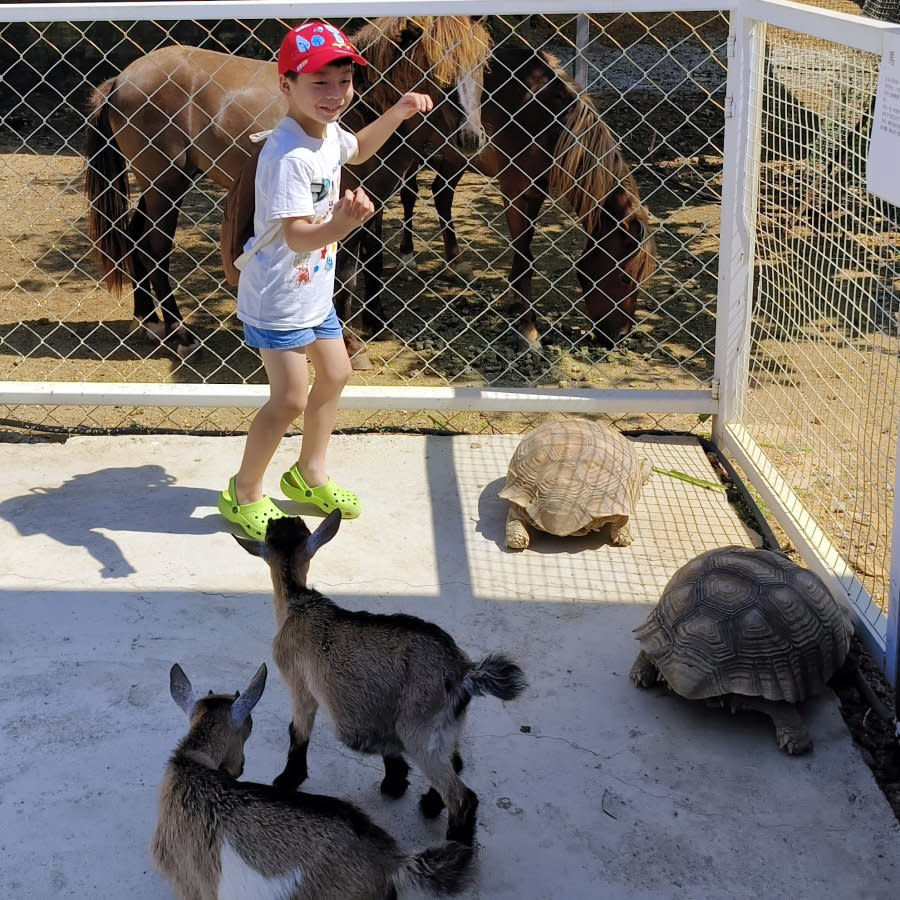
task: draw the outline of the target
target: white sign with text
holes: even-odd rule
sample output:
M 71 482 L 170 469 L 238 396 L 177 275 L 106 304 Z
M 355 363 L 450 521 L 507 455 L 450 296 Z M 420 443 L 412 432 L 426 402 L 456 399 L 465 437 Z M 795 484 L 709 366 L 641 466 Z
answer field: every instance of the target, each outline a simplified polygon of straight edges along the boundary
M 874 118 L 867 163 L 867 188 L 870 192 L 895 205 L 900 205 L 900 33 L 885 32 L 883 36 L 883 49 L 875 101 Z

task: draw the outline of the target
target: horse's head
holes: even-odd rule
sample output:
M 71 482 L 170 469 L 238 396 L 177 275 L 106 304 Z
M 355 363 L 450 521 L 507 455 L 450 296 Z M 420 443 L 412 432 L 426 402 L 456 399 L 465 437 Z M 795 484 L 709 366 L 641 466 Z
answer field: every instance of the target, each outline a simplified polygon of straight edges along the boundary
M 655 245 L 649 233 L 648 215 L 634 192 L 620 185 L 611 192 L 603 203 L 597 229 L 588 235 L 586 250 L 575 266 L 588 314 L 601 338 L 611 346 L 630 332 L 634 324 L 638 290 L 655 267 Z
M 491 43 L 489 33 L 483 25 L 468 16 L 425 16 L 421 17 L 390 17 L 377 19 L 354 36 L 356 45 L 369 61 L 370 86 L 366 92 L 366 101 L 380 111 L 386 110 L 400 95 L 409 91 L 428 93 L 434 101 L 435 109 L 424 121 L 413 126 L 417 144 L 431 144 L 433 149 L 448 141 L 459 152 L 467 156 L 475 155 L 485 147 L 487 139 L 481 120 L 483 72 L 490 58 Z

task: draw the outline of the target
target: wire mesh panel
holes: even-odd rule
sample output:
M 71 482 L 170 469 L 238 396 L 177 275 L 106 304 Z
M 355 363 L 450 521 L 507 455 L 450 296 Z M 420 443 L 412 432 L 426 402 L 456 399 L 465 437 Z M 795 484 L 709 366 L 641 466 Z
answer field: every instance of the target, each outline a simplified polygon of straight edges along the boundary
M 862 13 L 866 16 L 884 21 L 895 22 L 900 22 L 900 2 L 897 0 L 866 0 L 862 5 Z
M 719 284 L 720 242 L 723 182 L 731 191 L 744 159 L 722 159 L 726 131 L 736 147 L 735 115 L 762 123 L 747 207 L 756 209 L 748 399 L 735 426 L 743 429 L 858 578 L 862 616 L 882 625 L 886 606 L 898 417 L 899 211 L 865 192 L 864 169 L 878 65 L 875 54 L 845 46 L 832 13 L 828 42 L 796 28 L 769 28 L 757 69 L 732 75 L 733 96 L 725 98 L 730 46 L 724 12 L 671 11 L 658 13 L 504 15 L 332 20 L 361 43 L 374 64 L 356 75 L 359 98 L 344 119 L 355 130 L 411 87 L 431 91 L 437 108 L 364 169 L 345 168 L 348 184 L 360 179 L 380 208 L 370 227 L 345 240 L 338 255 L 339 306 L 348 339 L 360 339 L 354 385 L 376 390 L 373 402 L 340 412 L 339 427 L 522 431 L 535 416 L 468 408 L 460 390 L 439 411 L 407 411 L 376 400 L 396 388 L 539 388 L 563 409 L 582 388 L 621 393 L 613 418 L 620 426 L 700 431 L 716 404 L 718 381 L 732 346 L 716 348 L 717 296 L 732 302 L 729 284 Z M 189 386 L 264 386 L 260 357 L 246 346 L 218 254 L 224 196 L 250 150 L 249 134 L 271 127 L 283 113 L 273 59 L 288 23 L 276 18 L 167 21 L 55 21 L 48 7 L 45 20 L 0 23 L 0 378 L 2 382 Z M 5 404 L 2 423 L 36 428 L 169 429 L 193 432 L 244 430 L 251 414 L 231 401 L 216 407 Z M 463 77 L 478 84 L 486 148 L 469 153 L 459 143 Z M 748 0 L 758 15 L 809 20 L 815 11 Z M 761 87 L 755 109 L 743 106 L 744 76 Z M 824 6 L 859 12 L 848 0 L 820 0 Z M 468 44 L 477 32 L 487 52 L 479 57 Z
M 759 169 L 756 265 L 751 341 L 750 392 L 742 423 L 821 531 L 821 536 L 848 561 L 862 588 L 855 599 L 867 621 L 876 622 L 887 610 L 900 378 L 898 331 L 900 307 L 900 220 L 897 209 L 865 191 L 865 165 L 879 61 L 877 56 L 790 31 L 769 27 L 763 70 L 755 73 L 761 84 L 761 156 Z
M 340 275 L 352 295 L 345 318 L 348 331 L 364 339 L 370 368 L 357 370 L 353 383 L 366 386 L 401 385 L 710 390 L 712 374 L 727 19 L 721 12 L 593 16 L 580 23 L 575 15 L 485 16 L 492 47 L 481 106 L 490 143 L 484 153 L 467 160 L 443 142 L 418 142 L 404 171 L 391 160 L 387 188 L 363 181 L 370 193 L 382 192 L 382 233 L 339 252 L 358 264 Z M 223 279 L 218 246 L 224 193 L 248 145 L 247 132 L 271 126 L 279 98 L 273 58 L 288 23 L 274 19 L 206 21 L 9 22 L 0 26 L 3 119 L 0 125 L 0 177 L 4 187 L 0 218 L 0 381 L 208 384 L 264 384 L 258 355 L 246 347 L 235 313 L 235 292 Z M 166 134 L 147 115 L 100 137 L 129 169 L 125 244 L 135 245 L 136 220 L 143 214 L 149 234 L 159 239 L 143 256 L 154 307 L 170 288 L 188 340 L 134 328 L 133 253 L 113 260 L 91 226 L 91 209 L 121 187 L 84 196 L 85 150 L 96 89 L 112 78 L 119 93 L 134 83 L 135 61 L 151 59 L 159 79 L 144 89 L 147 108 L 182 130 L 182 112 L 197 108 L 196 96 L 164 98 L 161 87 L 179 78 L 160 51 L 182 45 L 223 54 L 208 79 L 226 80 L 226 60 L 245 59 L 259 111 L 262 94 L 276 105 L 227 135 L 213 114 L 202 129 L 183 136 L 202 152 L 166 150 Z M 240 430 L 248 421 L 247 410 L 12 406 L 5 410 L 7 420 L 59 426 Z M 526 420 L 483 416 L 410 414 L 343 411 L 341 427 L 395 424 L 469 429 L 525 427 Z M 628 425 L 696 428 L 698 416 L 633 415 Z M 406 233 L 400 188 L 416 172 L 420 196 Z M 394 87 L 390 65 L 373 82 L 356 80 L 359 96 Z M 434 205 L 450 201 L 456 238 L 442 226 Z M 124 277 L 121 293 L 110 292 L 102 279 L 105 265 Z M 375 21 L 355 18 L 333 21 L 352 35 Z M 449 105 L 455 103 L 454 85 L 429 79 Z M 179 210 L 170 259 L 165 239 L 175 222 L 174 204 Z M 143 171 L 151 153 L 160 158 L 158 171 Z M 144 303 L 137 315 L 157 330 Z M 430 116 L 449 134 L 438 108 Z M 431 190 L 458 180 L 452 193 Z M 143 192 L 149 184 L 168 204 Z M 571 78 L 577 68 L 586 90 Z

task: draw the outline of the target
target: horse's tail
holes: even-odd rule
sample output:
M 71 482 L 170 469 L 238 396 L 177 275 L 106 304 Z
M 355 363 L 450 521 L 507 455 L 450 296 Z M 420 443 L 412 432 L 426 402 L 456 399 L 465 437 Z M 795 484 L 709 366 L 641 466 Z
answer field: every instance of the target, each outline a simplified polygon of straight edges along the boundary
M 631 186 L 630 170 L 616 141 L 603 121 L 590 98 L 574 90 L 574 101 L 562 118 L 560 135 L 554 149 L 555 164 L 551 170 L 548 187 L 551 195 L 566 200 L 584 229 L 590 234 L 596 232 L 602 212 L 602 204 L 618 185 Z
M 88 216 L 88 230 L 92 245 L 92 253 L 108 289 L 115 294 L 120 294 L 125 284 L 130 278 L 130 249 L 125 229 L 129 211 L 129 191 L 126 161 L 115 141 L 109 119 L 109 96 L 115 85 L 115 78 L 111 78 L 94 90 L 89 102 L 90 109 L 86 131 L 84 153 L 86 160 L 84 190 L 90 205 Z

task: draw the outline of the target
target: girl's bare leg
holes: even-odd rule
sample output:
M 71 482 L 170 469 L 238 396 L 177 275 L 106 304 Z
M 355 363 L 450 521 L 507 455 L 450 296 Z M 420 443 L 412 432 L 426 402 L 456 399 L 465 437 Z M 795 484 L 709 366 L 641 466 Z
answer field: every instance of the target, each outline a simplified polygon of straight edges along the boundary
M 309 345 L 305 349 L 315 369 L 315 378 L 307 399 L 301 447 L 297 467 L 302 477 L 311 488 L 327 483 L 328 477 L 326 462 L 326 451 L 336 420 L 338 404 L 341 392 L 352 374 L 351 364 L 342 338 L 329 339 L 319 339 Z
M 283 436 L 293 421 L 301 415 L 307 407 L 309 384 L 307 352 L 315 345 L 287 350 L 264 349 L 260 351 L 270 386 L 269 398 L 256 415 L 249 429 L 240 468 L 236 476 L 237 503 L 244 504 L 261 499 L 264 493 L 262 483 L 265 472 Z

